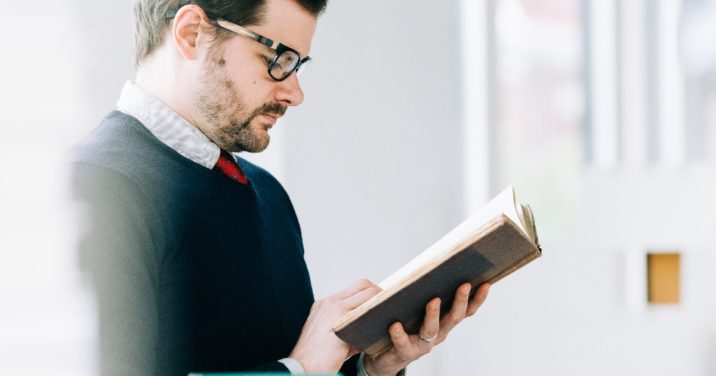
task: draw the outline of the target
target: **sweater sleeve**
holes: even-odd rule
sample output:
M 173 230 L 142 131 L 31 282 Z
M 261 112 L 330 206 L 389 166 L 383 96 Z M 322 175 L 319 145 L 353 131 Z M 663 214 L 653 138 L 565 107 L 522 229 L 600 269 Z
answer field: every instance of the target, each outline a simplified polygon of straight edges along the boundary
M 104 168 L 86 164 L 77 164 L 73 176 L 74 193 L 83 210 L 84 230 L 79 246 L 79 258 L 82 268 L 90 277 L 95 292 L 99 318 L 100 352 L 101 375 L 146 375 L 155 373 L 156 355 L 154 351 L 157 339 L 156 281 L 158 249 L 156 221 L 144 206 L 148 204 L 138 189 L 117 173 Z

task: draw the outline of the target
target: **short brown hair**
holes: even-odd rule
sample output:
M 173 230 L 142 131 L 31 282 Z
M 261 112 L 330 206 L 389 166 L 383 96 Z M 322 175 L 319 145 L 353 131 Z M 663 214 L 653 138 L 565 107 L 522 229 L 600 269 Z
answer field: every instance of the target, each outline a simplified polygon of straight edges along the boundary
M 134 60 L 136 66 L 164 42 L 166 31 L 171 21 L 166 15 L 170 10 L 176 10 L 187 4 L 196 4 L 204 10 L 208 16 L 213 18 L 220 17 L 239 25 L 248 25 L 257 24 L 262 21 L 266 0 L 197 0 L 193 1 L 179 0 L 133 0 L 133 8 L 135 24 L 135 30 L 134 37 L 135 41 Z M 307 10 L 318 17 L 325 9 L 328 0 L 295 0 Z

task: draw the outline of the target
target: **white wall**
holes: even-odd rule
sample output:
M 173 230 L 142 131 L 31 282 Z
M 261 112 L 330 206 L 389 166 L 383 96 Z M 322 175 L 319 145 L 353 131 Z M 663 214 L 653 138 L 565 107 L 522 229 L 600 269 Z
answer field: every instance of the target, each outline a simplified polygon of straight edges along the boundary
M 474 333 L 477 346 L 476 353 L 481 355 L 476 374 L 485 375 L 714 375 L 716 351 L 716 285 L 712 282 L 716 267 L 716 255 L 712 249 L 716 243 L 713 193 L 715 180 L 712 167 L 677 171 L 653 171 L 619 170 L 610 172 L 590 171 L 583 176 L 577 233 L 572 236 L 551 235 L 542 238 L 544 254 L 540 260 L 496 285 L 478 320 L 478 329 Z M 681 304 L 673 306 L 647 306 L 644 269 L 637 263 L 645 263 L 646 249 L 656 251 L 680 251 L 682 255 Z
M 286 118 L 284 161 L 285 173 L 284 182 L 292 197 L 302 225 L 307 257 L 317 296 L 324 296 L 363 276 L 378 282 L 440 237 L 460 221 L 462 195 L 460 68 L 460 41 L 457 2 L 437 3 L 433 1 L 389 2 L 375 0 L 355 2 L 332 2 L 320 22 L 311 53 L 316 59 L 303 80 L 307 101 Z M 413 375 L 435 374 L 436 357 L 432 355 L 410 369 Z
M 0 363 L 5 373 L 32 375 L 96 375 L 96 321 L 92 299 L 79 272 L 75 248 L 76 234 L 69 198 L 66 167 L 62 158 L 67 149 L 92 127 L 111 106 L 123 81 L 131 71 L 129 52 L 129 5 L 79 0 L 54 1 L 46 0 L 29 4 L 22 2 L 3 3 L 3 12 L 0 16 L 0 31 L 5 37 L 0 69 L 0 118 L 3 134 L 0 140 L 0 300 Z
M 415 252 L 424 248 L 459 221 L 461 172 L 460 147 L 459 25 L 455 24 L 455 6 L 443 5 L 436 9 L 434 1 L 415 1 L 408 5 L 396 2 L 366 1 L 358 3 L 334 2 L 321 20 L 312 53 L 316 59 L 305 79 L 306 103 L 287 118 L 284 158 L 286 172 L 284 181 L 292 196 L 303 226 L 307 252 L 319 295 L 331 291 L 363 275 L 377 280 L 385 276 Z

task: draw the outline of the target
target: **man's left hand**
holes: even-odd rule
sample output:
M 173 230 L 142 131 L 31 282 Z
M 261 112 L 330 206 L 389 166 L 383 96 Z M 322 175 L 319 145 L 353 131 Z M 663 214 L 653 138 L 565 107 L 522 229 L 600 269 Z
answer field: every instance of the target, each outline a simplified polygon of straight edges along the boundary
M 486 283 L 481 285 L 470 300 L 469 295 L 471 288 L 470 283 L 465 283 L 458 288 L 450 311 L 440 318 L 440 307 L 441 303 L 439 298 L 435 298 L 428 302 L 424 320 L 418 334 L 408 336 L 401 323 L 397 322 L 390 326 L 389 331 L 393 346 L 390 350 L 374 358 L 368 356 L 364 357 L 364 367 L 370 376 L 395 375 L 413 361 L 430 352 L 432 348 L 444 341 L 451 330 L 465 318 L 473 315 L 486 299 L 490 286 Z

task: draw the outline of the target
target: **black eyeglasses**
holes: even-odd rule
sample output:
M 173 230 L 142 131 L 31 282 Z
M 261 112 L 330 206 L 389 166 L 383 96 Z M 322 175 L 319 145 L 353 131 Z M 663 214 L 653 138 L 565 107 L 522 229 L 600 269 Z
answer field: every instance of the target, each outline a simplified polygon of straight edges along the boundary
M 272 49 L 276 54 L 269 63 L 268 72 L 272 79 L 278 81 L 282 81 L 289 77 L 294 71 L 298 73 L 306 62 L 311 60 L 310 55 L 302 58 L 299 52 L 281 43 L 277 43 L 272 40 L 226 20 L 220 18 L 215 21 L 218 26 L 242 36 L 252 39 Z
M 268 64 L 268 73 L 271 78 L 276 81 L 282 81 L 289 77 L 293 72 L 300 73 L 304 65 L 311 60 L 310 55 L 302 58 L 298 51 L 280 43 L 277 43 L 272 40 L 238 25 L 219 17 L 212 17 L 207 14 L 213 21 L 215 25 L 229 31 L 256 41 L 268 47 L 273 50 L 275 54 L 272 60 Z M 179 10 L 170 10 L 164 15 L 168 18 L 173 18 Z

